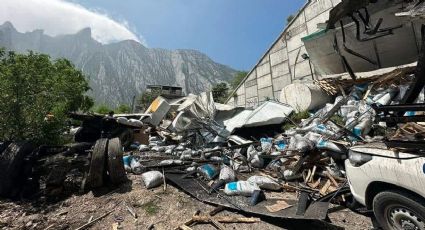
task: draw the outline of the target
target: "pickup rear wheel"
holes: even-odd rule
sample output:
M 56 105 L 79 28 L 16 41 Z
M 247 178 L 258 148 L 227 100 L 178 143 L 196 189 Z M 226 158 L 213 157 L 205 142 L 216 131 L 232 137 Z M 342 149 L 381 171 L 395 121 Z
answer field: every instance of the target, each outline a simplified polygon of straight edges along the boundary
M 376 218 L 379 223 L 383 229 L 388 230 L 392 229 L 425 230 L 425 204 L 424 200 L 418 197 L 406 192 L 395 190 L 385 191 L 378 194 L 374 197 L 373 204 L 373 210 Z

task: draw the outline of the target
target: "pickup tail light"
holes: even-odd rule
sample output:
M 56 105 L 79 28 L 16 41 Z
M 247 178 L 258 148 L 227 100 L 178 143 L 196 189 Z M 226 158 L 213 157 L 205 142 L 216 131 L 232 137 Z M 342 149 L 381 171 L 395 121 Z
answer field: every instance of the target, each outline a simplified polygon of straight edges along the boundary
M 371 155 L 359 153 L 360 152 L 349 151 L 349 161 L 352 165 L 357 167 L 362 165 L 372 160 L 372 156 Z

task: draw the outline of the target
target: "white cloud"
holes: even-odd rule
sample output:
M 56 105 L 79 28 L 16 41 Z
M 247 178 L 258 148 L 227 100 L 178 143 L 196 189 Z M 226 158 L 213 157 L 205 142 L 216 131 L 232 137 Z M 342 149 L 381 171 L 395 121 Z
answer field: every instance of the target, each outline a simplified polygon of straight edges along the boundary
M 35 29 L 43 29 L 45 33 L 53 36 L 58 35 L 75 33 L 84 28 L 89 27 L 92 29 L 92 34 L 93 38 L 102 43 L 107 43 L 129 39 L 134 40 L 146 45 L 143 37 L 137 35 L 130 30 L 127 21 L 119 22 L 112 19 L 106 14 L 91 10 L 89 10 L 78 4 L 64 1 L 65 0 L 1 0 L 0 5 L 0 24 L 6 21 L 10 21 L 16 27 L 18 31 L 25 32 L 32 31 Z

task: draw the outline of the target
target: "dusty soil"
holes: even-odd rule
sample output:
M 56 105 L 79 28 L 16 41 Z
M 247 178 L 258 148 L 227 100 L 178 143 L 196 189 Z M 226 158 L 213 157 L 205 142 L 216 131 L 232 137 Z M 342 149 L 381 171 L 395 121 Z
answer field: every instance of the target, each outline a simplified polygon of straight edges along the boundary
M 215 208 L 200 202 L 173 187 L 168 185 L 165 192 L 162 187 L 149 190 L 144 189 L 139 176 L 129 175 L 130 181 L 118 188 L 78 195 L 73 195 L 67 198 L 63 198 L 53 203 L 41 200 L 36 202 L 24 202 L 0 201 L 0 229 L 75 229 L 87 223 L 91 218 L 95 219 L 109 211 L 113 211 L 104 218 L 91 225 L 90 229 L 113 229 L 113 225 L 120 223 L 118 229 L 167 229 L 173 229 L 187 221 L 198 210 L 205 214 Z M 331 221 L 347 229 L 367 229 L 371 227 L 371 223 L 368 218 L 355 214 L 348 209 L 330 214 Z M 260 222 L 252 224 L 223 224 L 228 229 L 283 229 L 266 222 Z M 203 224 L 194 226 L 191 229 L 216 229 L 210 225 Z M 126 205 L 133 206 L 138 218 L 136 219 L 128 212 Z M 227 211 L 216 214 L 218 216 L 243 216 Z

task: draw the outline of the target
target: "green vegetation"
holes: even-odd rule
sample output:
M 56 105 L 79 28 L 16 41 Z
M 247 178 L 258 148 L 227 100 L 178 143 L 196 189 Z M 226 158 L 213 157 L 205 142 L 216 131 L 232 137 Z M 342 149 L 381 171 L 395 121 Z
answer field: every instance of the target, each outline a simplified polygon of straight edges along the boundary
M 93 100 L 84 94 L 90 89 L 83 73 L 75 68 L 71 62 L 65 59 L 60 59 L 52 61 L 48 55 L 38 54 L 31 52 L 27 54 L 17 54 L 13 52 L 6 52 L 0 49 L 0 140 L 11 140 L 15 141 L 30 140 L 38 144 L 57 144 L 62 142 L 62 134 L 65 130 L 67 126 L 67 113 L 75 111 L 87 111 L 93 104 Z
M 122 114 L 131 113 L 131 109 L 129 105 L 125 104 L 123 104 L 119 105 L 119 106 L 115 108 L 114 112 L 117 114 Z
M 154 215 L 158 213 L 159 211 L 159 207 L 158 205 L 153 202 L 155 201 L 150 201 L 142 205 L 141 206 L 148 215 Z
M 111 111 L 113 111 L 110 107 L 104 104 L 99 104 L 101 105 L 98 105 L 92 108 L 92 111 L 96 113 L 103 114 L 107 114 Z
M 302 111 L 300 112 L 291 114 L 290 118 L 297 124 L 298 124 L 304 119 L 306 119 L 310 117 L 310 113 L 307 111 Z
M 310 117 L 310 115 L 308 111 L 302 111 L 297 113 L 295 112 L 291 114 L 289 118 L 292 121 L 288 121 L 283 125 L 282 129 L 285 130 L 287 130 L 296 127 L 292 122 L 296 123 L 294 124 L 298 124 L 304 119 L 306 119 Z
M 222 103 L 224 103 L 227 98 L 229 92 L 229 88 L 227 84 L 227 83 L 222 82 L 224 83 L 219 83 L 213 86 L 212 91 L 213 97 L 215 102 Z
M 345 126 L 345 123 L 342 117 L 336 114 L 334 114 L 330 119 L 330 121 L 334 122 L 336 124 L 341 126 Z
M 288 16 L 286 20 L 287 24 L 288 24 L 293 20 L 295 16 L 291 14 L 291 15 Z
M 118 106 L 114 109 L 110 108 L 108 105 L 104 104 L 100 104 L 100 105 L 95 106 L 90 110 L 93 112 L 101 114 L 107 114 L 111 111 L 112 111 L 116 114 L 120 114 L 131 113 L 131 107 L 126 104 L 122 104 Z
M 232 89 L 236 89 L 236 88 L 240 83 L 246 76 L 249 73 L 245 71 L 239 71 L 235 76 L 233 80 L 232 80 L 230 84 L 232 88 Z

